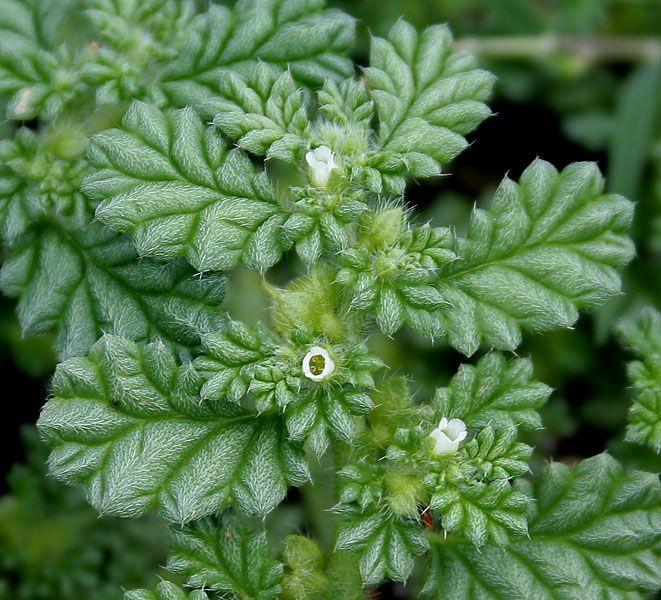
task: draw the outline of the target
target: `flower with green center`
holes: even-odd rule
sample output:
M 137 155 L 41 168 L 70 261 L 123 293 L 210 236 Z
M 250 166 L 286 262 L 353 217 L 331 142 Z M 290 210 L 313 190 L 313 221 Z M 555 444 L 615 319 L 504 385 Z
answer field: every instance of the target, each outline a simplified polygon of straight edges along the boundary
M 305 376 L 313 381 L 318 382 L 328 378 L 335 370 L 335 365 L 327 350 L 318 346 L 314 346 L 308 351 L 303 360 L 303 371 Z

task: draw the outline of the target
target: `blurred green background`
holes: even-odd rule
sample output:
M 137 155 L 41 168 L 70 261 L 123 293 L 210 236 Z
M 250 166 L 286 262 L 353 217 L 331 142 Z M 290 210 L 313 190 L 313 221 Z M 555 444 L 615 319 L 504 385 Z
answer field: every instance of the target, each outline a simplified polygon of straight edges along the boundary
M 419 27 L 448 21 L 460 45 L 478 53 L 483 65 L 497 74 L 499 81 L 492 104 L 495 115 L 471 136 L 472 146 L 447 169 L 451 176 L 411 187 L 407 199 L 418 208 L 419 221 L 452 226 L 462 233 L 474 202 L 487 198 L 505 174 L 515 178 L 538 155 L 560 168 L 578 160 L 596 160 L 608 178 L 608 187 L 637 202 L 634 231 L 638 257 L 625 274 L 625 293 L 580 321 L 575 330 L 529 337 L 519 353 L 533 358 L 537 377 L 557 390 L 543 412 L 546 429 L 534 435 L 538 462 L 548 457 L 569 462 L 606 450 L 631 467 L 659 471 L 659 458 L 650 452 L 622 441 L 629 399 L 624 363 L 630 359 L 613 338 L 612 328 L 620 318 L 646 304 L 661 305 L 661 0 L 338 0 L 330 3 L 359 18 L 358 64 L 367 64 L 370 34 L 385 35 L 395 20 L 402 16 Z M 120 599 L 122 588 L 148 584 L 164 556 L 163 526 L 153 520 L 123 523 L 97 518 L 78 493 L 44 478 L 44 451 L 30 428 L 20 437 L 20 424 L 34 423 L 45 397 L 55 361 L 47 338 L 22 338 L 11 302 L 0 301 L 0 349 L 6 408 L 0 427 L 5 446 L 0 462 L 0 599 L 39 600 Z M 463 358 L 446 347 L 403 333 L 393 341 L 376 337 L 373 343 L 395 371 L 409 373 L 418 398 L 427 399 L 434 388 L 447 382 Z M 257 276 L 239 272 L 233 277 L 227 302 L 231 312 L 250 321 L 261 317 L 265 303 Z M 283 508 L 275 522 L 301 527 L 313 517 L 290 505 Z M 399 591 L 392 587 L 380 597 L 396 597 Z M 250 305 L 246 305 L 244 292 L 252 293 Z M 286 271 L 274 274 L 275 279 L 289 275 Z M 0 137 L 3 131 L 0 99 Z

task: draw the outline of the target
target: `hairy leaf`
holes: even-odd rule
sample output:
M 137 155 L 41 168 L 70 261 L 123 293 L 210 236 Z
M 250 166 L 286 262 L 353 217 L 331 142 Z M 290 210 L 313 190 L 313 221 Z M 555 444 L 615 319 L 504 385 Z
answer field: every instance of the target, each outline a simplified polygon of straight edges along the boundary
M 208 600 L 208 596 L 204 591 L 198 590 L 194 590 L 189 593 L 185 592 L 178 586 L 173 583 L 164 580 L 158 584 L 154 591 L 143 589 L 126 592 L 124 596 L 125 600 Z
M 86 353 L 105 331 L 144 342 L 156 337 L 175 346 L 193 347 L 199 344 L 201 334 L 218 329 L 222 321 L 219 306 L 223 298 L 224 279 L 217 275 L 199 279 L 183 261 L 175 261 L 167 264 L 149 260 L 139 260 L 129 239 L 96 224 L 78 233 L 55 228 L 44 229 L 22 240 L 9 253 L 0 272 L 0 287 L 6 294 L 18 298 L 18 314 L 25 334 L 55 333 L 55 345 L 58 353 L 63 359 Z
M 173 554 L 168 563 L 169 570 L 185 577 L 189 587 L 196 588 L 258 600 L 269 600 L 278 597 L 281 590 L 283 571 L 283 565 L 272 557 L 264 531 L 251 532 L 237 520 L 227 515 L 219 518 L 202 520 L 184 529 L 175 531 L 173 542 Z
M 217 106 L 218 113 L 213 122 L 231 139 L 236 141 L 238 146 L 253 154 L 271 157 L 275 154 L 280 158 L 290 157 L 294 160 L 301 160 L 307 142 L 302 138 L 308 127 L 308 118 L 304 104 L 303 92 L 297 85 L 289 71 L 276 76 L 265 64 L 260 63 L 255 69 L 250 79 L 246 80 L 235 74 L 229 72 L 222 80 L 220 84 L 223 102 Z M 285 147 L 288 152 L 283 154 Z
M 570 327 L 577 321 L 579 309 L 591 309 L 620 292 L 621 282 L 618 271 L 633 258 L 634 248 L 626 233 L 631 221 L 633 205 L 621 196 L 604 193 L 604 180 L 593 163 L 574 163 L 559 173 L 548 163 L 537 159 L 522 175 L 518 184 L 508 179 L 501 184 L 487 210 L 476 209 L 473 213 L 467 238 L 457 240 L 455 250 L 460 259 L 442 266 L 437 282 L 438 291 L 451 305 L 439 310 L 443 330 L 450 344 L 466 355 L 471 355 L 483 343 L 499 349 L 512 350 L 521 343 L 521 328 L 534 331 L 545 331 L 560 327 Z
M 52 475 L 64 481 L 84 483 L 90 501 L 100 513 L 134 516 L 155 508 L 168 519 L 182 523 L 214 513 L 232 504 L 247 513 L 266 514 L 284 498 L 289 481 L 299 485 L 310 477 L 304 455 L 298 447 L 288 442 L 279 420 L 272 416 L 258 417 L 222 403 L 201 402 L 197 394 L 199 383 L 188 368 L 179 369 L 171 352 L 160 342 L 141 347 L 123 338 L 105 336 L 91 349 L 89 357 L 72 359 L 59 366 L 53 382 L 53 397 L 46 403 L 39 420 L 40 430 L 54 448 L 49 461 Z
M 80 189 L 82 178 L 88 170 L 88 164 L 84 157 L 87 141 L 84 132 L 75 126 L 59 125 L 44 130 L 38 134 L 26 127 L 19 128 L 13 138 L 0 141 L 0 219 L 6 243 L 10 246 L 31 227 L 50 224 L 51 220 L 68 228 L 82 228 L 89 223 L 93 214 L 93 208 Z
M 573 470 L 559 463 L 551 463 L 534 483 L 536 501 L 529 529 L 531 539 L 512 543 L 505 548 L 486 546 L 477 551 L 471 545 L 447 541 L 435 536 L 432 541 L 432 558 L 423 593 L 423 597 L 448 600 L 508 600 L 518 598 L 529 600 L 583 600 L 588 598 L 639 599 L 658 589 L 661 578 L 661 561 L 658 553 L 661 534 L 660 486 L 656 475 L 639 472 L 625 473 L 616 461 L 605 454 L 581 462 Z
M 446 301 L 434 286 L 440 266 L 457 258 L 451 249 L 453 237 L 449 229 L 426 226 L 404 230 L 381 243 L 377 242 L 378 236 L 389 238 L 386 234 L 389 228 L 388 215 L 401 215 L 401 211 L 397 208 L 373 213 L 365 213 L 361 219 L 361 247 L 348 249 L 340 254 L 340 268 L 336 281 L 350 288 L 353 295 L 352 304 L 357 310 L 374 312 L 379 329 L 390 336 L 406 324 L 422 334 L 434 337 L 439 334 L 437 312 Z
M 319 86 L 327 79 L 343 79 L 353 74 L 353 64 L 344 54 L 353 46 L 355 24 L 352 18 L 339 11 L 324 9 L 325 0 L 240 0 L 232 10 L 214 4 L 197 20 L 197 24 L 185 44 L 186 52 L 181 54 L 164 75 L 162 89 L 173 106 L 193 106 L 206 118 L 213 118 L 222 108 L 222 85 L 230 70 L 249 77 L 260 62 L 277 72 L 289 70 L 296 81 L 305 85 Z
M 318 92 L 319 106 L 320 111 L 333 125 L 341 127 L 352 126 L 357 126 L 367 135 L 374 113 L 374 103 L 363 80 L 347 80 L 339 84 L 331 80 L 327 80 L 322 89 Z
M 157 54 L 174 56 L 178 40 L 184 37 L 182 31 L 189 27 L 195 11 L 193 3 L 189 0 L 85 0 L 88 7 L 86 13 L 103 39 L 122 50 L 141 50 Z
M 445 417 L 449 419 L 458 418 L 464 421 L 469 427 L 479 429 L 491 424 L 495 426 L 511 424 L 528 428 L 541 428 L 541 420 L 537 411 L 548 399 L 552 390 L 547 386 L 532 380 L 533 370 L 532 363 L 527 359 L 507 359 L 499 352 L 491 352 L 479 360 L 475 366 L 462 364 L 448 386 L 437 390 L 432 403 L 439 419 Z
M 275 351 L 278 345 L 278 339 L 261 324 L 251 328 L 240 322 L 228 320 L 222 333 L 212 333 L 202 339 L 206 354 L 197 358 L 194 363 L 196 368 L 205 378 L 200 394 L 203 399 L 220 400 L 225 399 L 238 404 L 248 391 L 251 383 L 255 379 L 256 371 Z
M 71 61 L 65 50 L 57 51 L 61 38 L 62 25 L 74 2 L 70 0 L 0 0 L 0 94 L 9 96 L 8 116 L 15 119 L 26 120 L 40 116 L 51 119 L 59 112 L 65 102 L 78 91 L 79 83 L 76 73 L 72 71 Z
M 452 36 L 447 26 L 433 26 L 418 34 L 410 24 L 400 20 L 391 30 L 388 40 L 373 38 L 369 67 L 365 72 L 379 117 L 379 143 L 384 156 L 372 165 L 383 172 L 414 177 L 427 177 L 440 174 L 442 165 L 456 157 L 468 144 L 464 137 L 491 113 L 484 103 L 490 95 L 495 76 L 476 68 L 476 60 L 466 52 L 452 52 Z
M 315 346 L 315 339 L 301 345 L 285 342 L 261 326 L 250 328 L 238 322 L 228 321 L 225 332 L 203 336 L 204 355 L 195 359 L 194 366 L 205 380 L 200 392 L 202 398 L 214 401 L 227 400 L 256 408 L 259 412 L 282 411 L 291 440 L 304 441 L 318 457 L 325 452 L 331 437 L 350 443 L 354 437 L 357 429 L 354 417 L 368 413 L 374 406 L 367 392 L 375 385 L 371 373 L 382 366 L 381 361 L 369 354 L 363 344 L 341 345 L 325 345 L 334 364 L 333 371 L 323 381 L 313 381 L 304 372 L 303 364 L 306 356 Z
M 169 63 L 184 50 L 187 37 L 192 29 L 196 11 L 192 0 L 87 0 L 87 15 L 94 27 L 96 34 L 104 43 L 93 45 L 81 69 L 82 78 L 89 87 L 95 89 L 96 102 L 104 106 L 132 100 L 150 98 L 157 103 L 161 100 L 159 90 L 153 86 L 153 77 L 145 77 L 145 72 L 160 74 L 163 68 L 162 63 Z
M 431 496 L 430 509 L 441 514 L 441 525 L 445 531 L 463 535 L 477 547 L 482 547 L 489 542 L 499 546 L 506 545 L 509 541 L 509 536 L 521 537 L 527 535 L 527 521 L 526 514 L 529 500 L 527 496 L 513 489 L 506 480 L 500 479 L 488 483 L 476 482 L 444 486 Z
M 163 259 L 184 256 L 200 271 L 230 269 L 242 261 L 247 267 L 262 271 L 274 264 L 280 258 L 279 229 L 286 217 L 274 199 L 274 192 L 265 173 L 256 171 L 247 156 L 238 149 L 229 150 L 216 130 L 205 127 L 192 110 L 188 109 L 166 114 L 147 104 L 135 102 L 123 120 L 123 128 L 106 131 L 93 137 L 90 154 L 91 162 L 100 170 L 84 182 L 84 189 L 92 198 L 102 201 L 97 210 L 97 217 L 117 231 L 133 231 L 139 254 Z
M 29 227 L 42 208 L 42 204 L 34 187 L 29 184 L 26 174 L 28 166 L 36 151 L 36 136 L 28 130 L 20 129 L 12 139 L 0 141 L 0 234 L 7 245 L 13 244 Z
M 649 307 L 635 317 L 623 321 L 618 328 L 618 334 L 625 345 L 631 352 L 642 360 L 629 363 L 627 367 L 628 375 L 634 389 L 634 400 L 629 413 L 629 424 L 627 428 L 626 439 L 633 442 L 648 445 L 657 452 L 661 451 L 661 314 L 653 308 Z
M 356 515 L 342 524 L 335 548 L 342 550 L 360 552 L 360 571 L 365 585 L 374 585 L 387 578 L 396 581 L 406 581 L 414 567 L 414 558 L 428 550 L 428 544 L 418 520 L 405 520 L 378 510 L 372 510 Z

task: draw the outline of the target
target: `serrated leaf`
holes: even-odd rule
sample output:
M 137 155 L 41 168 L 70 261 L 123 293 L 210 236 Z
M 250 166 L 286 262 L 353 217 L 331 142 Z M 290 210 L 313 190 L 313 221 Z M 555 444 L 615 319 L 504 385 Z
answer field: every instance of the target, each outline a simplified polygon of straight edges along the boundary
M 277 345 L 277 338 L 264 327 L 260 325 L 250 328 L 238 321 L 228 321 L 225 326 L 225 331 L 221 333 L 211 333 L 202 339 L 205 355 L 197 358 L 194 363 L 195 368 L 205 379 L 200 394 L 203 399 L 219 400 L 227 399 L 237 404 L 248 391 L 251 383 L 255 379 L 256 371 L 273 353 Z
M 147 99 L 160 106 L 163 102 L 162 94 L 154 82 L 163 70 L 163 65 L 168 64 L 183 52 L 186 40 L 194 24 L 197 11 L 192 0 L 121 0 L 87 0 L 85 14 L 94 27 L 95 41 L 83 55 L 84 59 L 80 69 L 81 79 L 94 91 L 97 105 L 109 105 L 122 103 L 137 99 Z M 151 72 L 154 76 L 145 77 L 145 72 Z
M 24 180 L 16 175 L 11 169 L 7 168 L 4 164 L 0 164 L 0 234 L 4 242 L 9 245 L 13 243 L 27 230 L 31 223 L 33 214 L 40 206 L 39 200 Z
M 334 390 L 329 387 L 316 389 L 307 387 L 300 395 L 300 399 L 295 396 L 291 406 L 287 410 L 285 416 L 288 433 L 295 440 L 304 440 L 313 453 L 319 457 L 325 452 L 331 439 L 351 444 L 356 435 L 358 428 L 355 417 L 367 413 L 374 407 L 369 395 L 349 390 Z
M 123 127 L 98 134 L 91 141 L 90 160 L 99 170 L 84 181 L 84 191 L 100 203 L 96 217 L 118 231 L 133 231 L 137 248 L 141 255 L 164 259 L 184 256 L 200 271 L 229 269 L 242 262 L 250 268 L 262 271 L 273 265 L 280 257 L 279 229 L 286 217 L 277 204 L 272 187 L 265 173 L 258 172 L 241 149 L 228 149 L 216 128 L 206 128 L 192 110 L 186 109 L 166 114 L 147 104 L 135 102 L 123 120 Z
M 40 116 L 49 119 L 57 114 L 65 102 L 75 94 L 79 84 L 70 64 L 68 53 L 60 47 L 63 22 L 75 3 L 70 0 L 0 0 L 0 93 L 9 97 L 8 116 L 15 119 L 26 120 Z
M 278 75 L 261 62 L 247 80 L 236 74 L 230 72 L 221 80 L 220 89 L 222 96 L 222 105 L 219 101 L 214 122 L 226 136 L 235 141 L 239 147 L 256 155 L 300 161 L 307 144 L 303 137 L 308 127 L 308 118 L 304 104 L 303 91 L 298 87 L 289 71 Z
M 164 580 L 159 583 L 153 591 L 145 589 L 133 590 L 126 592 L 124 596 L 124 600 L 208 600 L 208 596 L 204 591 L 198 590 L 194 590 L 190 592 L 185 592 L 178 586 L 173 583 Z
M 129 239 L 95 223 L 83 231 L 70 232 L 49 227 L 21 240 L 9 253 L 0 272 L 0 287 L 7 295 L 18 298 L 18 314 L 24 333 L 31 334 L 55 333 L 55 348 L 62 359 L 85 354 L 105 331 L 140 341 L 146 341 L 157 337 L 175 347 L 184 349 L 198 345 L 202 334 L 218 329 L 223 321 L 219 306 L 224 296 L 224 279 L 217 275 L 199 279 L 183 260 L 165 263 L 148 260 L 139 260 Z
M 406 581 L 413 569 L 415 557 L 425 552 L 429 547 L 420 524 L 415 520 L 406 520 L 378 511 L 368 511 L 344 522 L 341 526 L 336 544 L 336 549 L 360 553 L 360 570 L 364 585 L 374 585 L 387 578 L 396 581 Z
M 452 36 L 447 26 L 433 26 L 418 34 L 410 24 L 401 20 L 391 29 L 388 40 L 373 38 L 370 59 L 370 66 L 365 72 L 379 118 L 379 132 L 378 141 L 384 154 L 400 157 L 401 166 L 391 171 L 381 163 L 376 168 L 391 174 L 424 177 L 440 174 L 442 165 L 456 157 L 468 144 L 464 137 L 491 113 L 484 103 L 490 95 L 495 76 L 476 68 L 475 58 L 464 52 L 454 53 L 452 49 Z
M 330 439 L 337 439 L 350 444 L 357 430 L 356 416 L 367 414 L 374 406 L 368 393 L 374 384 L 371 373 L 382 366 L 381 361 L 370 355 L 363 344 L 327 346 L 334 363 L 333 369 L 324 380 L 314 381 L 304 371 L 303 363 L 314 345 L 296 345 L 281 339 L 261 326 L 249 328 L 240 323 L 229 321 L 225 332 L 203 336 L 204 355 L 194 359 L 194 367 L 205 381 L 200 392 L 202 398 L 216 401 L 222 400 L 255 407 L 258 412 L 282 411 L 290 439 L 306 443 L 318 457 L 326 451 Z
M 625 320 L 618 326 L 618 334 L 623 343 L 631 352 L 642 360 L 632 362 L 627 365 L 627 372 L 633 387 L 634 399 L 629 412 L 629 423 L 627 427 L 626 439 L 639 444 L 647 444 L 658 453 L 661 449 L 661 313 L 649 306 L 638 315 Z
M 430 509 L 441 514 L 441 525 L 445 531 L 462 535 L 478 548 L 490 543 L 500 546 L 508 544 L 511 537 L 515 538 L 527 535 L 527 513 L 529 497 L 515 490 L 505 479 L 499 479 L 489 483 L 475 482 L 459 483 L 455 485 L 447 485 L 431 496 Z
M 448 600 L 509 600 L 514 599 L 539 600 L 584 600 L 590 598 L 641 599 L 658 589 L 661 578 L 661 561 L 658 554 L 661 532 L 660 487 L 656 475 L 639 472 L 625 473 L 616 461 L 605 454 L 581 462 L 573 470 L 559 463 L 552 463 L 535 482 L 536 512 L 529 523 L 530 540 L 514 542 L 505 548 L 486 546 L 478 551 L 468 544 L 447 543 L 438 536 L 432 540 L 431 564 L 422 597 Z
M 374 113 L 374 103 L 369 94 L 366 84 L 363 80 L 347 80 L 339 84 L 331 80 L 326 80 L 323 89 L 318 92 L 319 110 L 333 124 L 341 127 L 352 126 L 358 126 L 366 132 L 369 130 Z
M 172 556 L 168 562 L 167 569 L 186 578 L 187 586 L 256 600 L 269 600 L 278 597 L 281 590 L 283 571 L 283 565 L 272 557 L 264 531 L 251 532 L 237 520 L 227 516 L 199 521 L 188 527 L 174 532 Z
M 386 218 L 380 218 L 379 211 L 363 215 L 362 247 L 349 249 L 340 254 L 340 270 L 336 278 L 338 282 L 350 288 L 353 294 L 352 305 L 360 311 L 374 311 L 378 327 L 388 336 L 407 324 L 421 334 L 436 337 L 440 334 L 436 312 L 446 301 L 433 285 L 441 265 L 456 258 L 451 248 L 452 236 L 448 228 L 433 228 L 425 226 L 394 232 L 392 236 L 386 235 L 383 241 L 376 242 L 375 236 L 383 236 L 390 226 L 388 212 L 394 213 L 398 221 L 402 213 L 397 209 L 387 209 L 380 213 Z
M 541 427 L 541 421 L 538 411 L 546 402 L 552 391 L 549 387 L 532 379 L 533 373 L 532 363 L 527 359 L 507 359 L 499 352 L 491 352 L 479 360 L 475 366 L 462 364 L 448 386 L 437 390 L 432 404 L 439 419 L 443 417 L 461 419 L 471 428 L 480 429 L 489 425 L 498 426 L 521 426 L 529 429 Z
M 100 37 L 123 51 L 140 51 L 162 58 L 175 56 L 176 48 L 185 36 L 183 32 L 191 25 L 195 10 L 193 3 L 189 0 L 86 0 L 86 14 L 93 24 Z
M 478 472 L 489 480 L 508 479 L 521 476 L 530 470 L 528 463 L 532 451 L 531 447 L 521 443 L 516 443 L 517 431 L 513 426 L 501 426 L 497 428 L 488 426 L 483 429 L 470 441 L 465 446 L 465 452 L 469 459 L 475 462 Z
M 58 367 L 53 383 L 53 396 L 45 405 L 38 424 L 42 433 L 54 448 L 49 461 L 51 473 L 63 481 L 84 483 L 89 501 L 101 513 L 134 516 L 155 508 L 169 520 L 182 523 L 214 513 L 233 504 L 245 513 L 266 514 L 284 498 L 290 474 L 307 470 L 304 453 L 288 441 L 277 417 L 260 417 L 227 404 L 203 402 L 198 397 L 199 380 L 186 368 L 179 368 L 172 353 L 160 343 L 139 346 L 123 338 L 105 336 L 92 347 L 88 357 L 71 359 Z
M 93 208 L 87 198 L 80 192 L 80 183 L 89 166 L 83 157 L 87 143 L 85 134 L 74 126 L 57 126 L 48 128 L 38 134 L 28 127 L 21 127 L 11 139 L 0 141 L 0 220 L 6 243 L 10 246 L 20 238 L 29 228 L 48 227 L 55 221 L 54 227 L 81 228 L 88 224 L 93 214 Z
M 521 328 L 533 331 L 545 331 L 561 327 L 570 327 L 576 322 L 580 309 L 592 309 L 618 293 L 622 287 L 619 272 L 634 256 L 633 244 L 626 234 L 632 218 L 633 205 L 623 197 L 604 193 L 604 181 L 595 163 L 574 163 L 559 173 L 548 163 L 538 160 L 524 171 L 518 184 L 508 179 L 503 181 L 486 211 L 477 209 L 473 213 L 467 238 L 457 238 L 455 250 L 460 259 L 442 266 L 437 283 L 439 291 L 451 305 L 439 311 L 445 334 L 450 344 L 466 355 L 474 353 L 482 343 L 498 349 L 513 350 L 521 343 Z
M 212 118 L 218 113 L 219 85 L 230 70 L 249 77 L 259 62 L 269 66 L 275 72 L 290 71 L 296 81 L 304 85 L 319 86 L 327 79 L 343 79 L 353 74 L 353 63 L 344 54 L 353 46 L 355 31 L 354 19 L 339 11 L 326 9 L 324 0 L 291 0 L 284 3 L 277 0 L 240 0 L 232 10 L 214 4 L 198 20 L 185 45 L 186 49 L 163 76 L 162 90 L 174 106 L 193 106 L 206 118 Z

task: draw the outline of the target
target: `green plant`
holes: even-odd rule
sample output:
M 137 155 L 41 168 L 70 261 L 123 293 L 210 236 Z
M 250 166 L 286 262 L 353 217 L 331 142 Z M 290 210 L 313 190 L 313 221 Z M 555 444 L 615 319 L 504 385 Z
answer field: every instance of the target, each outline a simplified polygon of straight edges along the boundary
M 18 300 L 18 314 L 25 333 L 53 333 L 60 363 L 38 425 L 52 449 L 49 461 L 52 476 L 85 487 L 88 501 L 103 515 L 135 517 L 155 510 L 172 524 L 170 573 L 193 592 L 164 581 L 153 591 L 128 592 L 129 599 L 274 598 L 361 598 L 383 580 L 406 581 L 425 554 L 430 562 L 420 595 L 433 598 L 639 598 L 659 588 L 661 520 L 658 478 L 645 472 L 628 473 L 604 454 L 570 467 L 553 463 L 531 481 L 526 477 L 531 450 L 518 434 L 542 426 L 538 411 L 552 391 L 534 378 L 531 361 L 512 356 L 526 333 L 573 327 L 581 310 L 591 310 L 621 292 L 620 272 L 635 254 L 628 232 L 634 206 L 624 197 L 609 193 L 595 164 L 575 163 L 560 172 L 543 160 L 533 162 L 516 182 L 505 178 L 486 208 L 474 208 L 467 234 L 418 223 L 403 199 L 413 180 L 434 177 L 469 144 L 465 137 L 491 114 L 486 104 L 495 79 L 469 53 L 455 51 L 448 27 L 433 26 L 420 33 L 401 20 L 385 39 L 373 38 L 369 65 L 358 78 L 346 54 L 353 42 L 353 20 L 315 0 L 241 0 L 234 9 L 167 0 L 0 0 L 0 91 L 9 97 L 7 112 L 13 121 L 37 121 L 0 143 L 0 221 L 7 253 L 0 277 L 1 289 Z M 468 357 L 487 350 L 473 365 L 462 365 L 453 379 L 430 398 L 415 398 L 405 377 L 389 372 L 374 340 L 405 329 L 449 345 Z M 296 534 L 270 543 L 258 518 L 278 510 L 290 489 L 312 484 L 330 489 L 332 511 L 313 539 Z M 283 262 L 290 267 L 286 284 L 263 281 L 271 305 L 268 322 L 247 323 L 226 314 L 222 300 L 228 272 L 230 289 L 240 267 L 265 274 Z M 647 340 L 625 328 L 624 339 L 647 362 L 631 371 L 639 395 L 632 413 L 631 439 L 658 445 L 658 432 L 641 428 L 658 405 L 658 331 Z
M 78 600 L 82 595 L 100 600 L 117 600 L 122 597 L 121 586 L 145 585 L 154 577 L 150 574 L 163 560 L 166 553 L 167 527 L 153 516 L 137 520 L 98 517 L 97 512 L 88 505 L 81 490 L 57 482 L 47 476 L 46 463 L 48 449 L 39 441 L 36 429 L 31 427 L 21 430 L 29 457 L 25 464 L 13 466 L 8 478 L 10 493 L 0 498 L 0 597 L 4 600 Z

